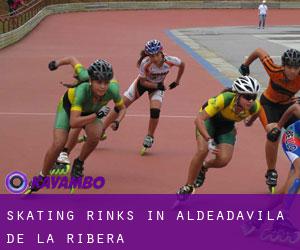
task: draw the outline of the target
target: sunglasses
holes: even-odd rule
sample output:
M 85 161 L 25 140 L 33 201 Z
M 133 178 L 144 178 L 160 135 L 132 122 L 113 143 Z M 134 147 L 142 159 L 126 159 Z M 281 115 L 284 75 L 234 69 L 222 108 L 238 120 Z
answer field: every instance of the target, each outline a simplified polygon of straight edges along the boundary
M 256 94 L 242 94 L 241 96 L 245 99 L 249 101 L 251 100 L 255 101 L 253 100 L 256 100 L 257 96 Z

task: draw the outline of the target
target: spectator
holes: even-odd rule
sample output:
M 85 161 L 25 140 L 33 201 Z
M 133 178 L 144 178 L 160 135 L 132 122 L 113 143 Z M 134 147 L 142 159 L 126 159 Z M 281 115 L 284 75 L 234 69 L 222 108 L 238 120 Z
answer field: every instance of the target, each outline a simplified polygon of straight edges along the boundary
M 262 28 L 263 29 L 265 28 L 265 24 L 268 8 L 266 4 L 266 2 L 267 1 L 263 0 L 261 4 L 260 4 L 258 8 L 259 12 L 259 24 L 258 29 Z
M 14 11 L 13 6 L 14 0 L 7 0 L 7 2 L 10 16 L 11 14 L 12 16 Z
M 24 1 L 25 0 L 7 0 L 7 1 L 9 8 L 9 14 L 12 15 L 16 12 L 19 7 L 23 5 L 26 5 Z

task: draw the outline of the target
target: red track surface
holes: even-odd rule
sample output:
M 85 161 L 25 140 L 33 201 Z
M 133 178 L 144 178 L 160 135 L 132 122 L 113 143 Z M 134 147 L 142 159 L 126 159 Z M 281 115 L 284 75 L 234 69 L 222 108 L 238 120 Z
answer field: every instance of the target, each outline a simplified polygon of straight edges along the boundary
M 97 57 L 106 58 L 112 62 L 123 92 L 137 75 L 136 61 L 145 41 L 152 38 L 162 39 L 166 53 L 180 57 L 186 62 L 187 67 L 180 87 L 166 94 L 162 111 L 162 115 L 179 116 L 195 116 L 199 106 L 209 97 L 221 90 L 222 86 L 189 55 L 166 36 L 165 31 L 169 29 L 205 26 L 224 26 L 257 25 L 257 10 L 169 10 L 167 11 L 107 11 L 88 13 L 74 13 L 51 16 L 47 18 L 24 39 L 16 44 L 0 51 L 1 98 L 0 103 L 1 122 L 0 127 L 1 183 L 4 183 L 5 175 L 14 170 L 22 170 L 30 176 L 37 174 L 40 170 L 44 155 L 52 140 L 52 128 L 55 116 L 43 115 L 4 115 L 3 112 L 14 113 L 54 113 L 59 99 L 65 89 L 58 84 L 60 80 L 71 81 L 72 69 L 66 66 L 53 73 L 46 70 L 49 60 L 69 55 L 74 55 L 87 65 Z M 101 193 L 174 193 L 180 185 L 185 183 L 189 163 L 196 148 L 195 143 L 193 118 L 162 118 L 157 131 L 155 144 L 149 155 L 142 157 L 138 153 L 148 126 L 148 118 L 128 116 L 121 125 L 119 133 L 108 131 L 109 137 L 107 141 L 100 143 L 97 149 L 86 162 L 86 175 L 103 175 L 106 179 L 106 184 Z M 199 193 L 263 193 L 266 189 L 263 176 L 266 170 L 264 156 L 264 132 L 258 121 L 253 128 L 247 129 L 240 123 L 238 131 L 238 141 L 232 162 L 226 168 L 209 171 L 207 181 Z M 286 25 L 299 24 L 299 10 L 271 10 L 268 20 L 268 25 Z M 148 101 L 145 95 L 129 109 L 128 114 L 148 114 Z M 280 151 L 278 165 L 281 185 L 289 169 L 289 163 Z M 72 158 L 78 154 L 80 145 L 72 153 Z M 0 193 L 6 193 L 4 185 L 0 185 Z M 174 79 L 174 73 L 168 77 L 169 82 Z

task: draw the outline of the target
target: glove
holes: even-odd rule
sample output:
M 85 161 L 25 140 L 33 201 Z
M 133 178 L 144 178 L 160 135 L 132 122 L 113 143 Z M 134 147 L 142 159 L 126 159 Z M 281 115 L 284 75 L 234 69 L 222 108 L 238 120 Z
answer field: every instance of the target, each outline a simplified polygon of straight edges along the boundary
M 107 116 L 110 110 L 110 108 L 106 106 L 104 106 L 97 112 L 96 113 L 97 118 L 101 119 L 106 116 Z
M 157 89 L 163 91 L 165 91 L 166 90 L 164 84 L 161 82 L 157 84 Z
M 250 73 L 250 71 L 249 66 L 247 66 L 243 64 L 242 64 L 239 69 L 239 72 L 244 76 L 251 74 Z
M 173 82 L 169 85 L 169 89 L 173 89 L 179 85 L 177 82 Z
M 114 131 L 117 131 L 119 127 L 120 122 L 116 120 L 112 122 L 111 127 Z
M 271 131 L 267 133 L 267 139 L 272 142 L 276 142 L 278 139 L 281 133 L 281 130 L 279 128 L 275 127 L 271 130 Z
M 208 142 L 208 149 L 211 153 L 212 152 L 215 150 L 216 150 L 216 144 L 214 140 L 213 139 L 209 139 Z
M 54 61 L 51 61 L 48 65 L 49 70 L 52 71 L 56 70 L 58 67 L 56 63 L 56 61 L 52 60 Z

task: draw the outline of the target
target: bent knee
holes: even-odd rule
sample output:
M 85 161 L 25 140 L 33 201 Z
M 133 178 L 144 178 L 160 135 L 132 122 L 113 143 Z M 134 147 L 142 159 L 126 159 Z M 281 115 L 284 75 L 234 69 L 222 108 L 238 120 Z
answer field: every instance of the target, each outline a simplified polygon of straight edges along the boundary
M 231 157 L 227 156 L 222 156 L 218 157 L 217 155 L 216 162 L 216 167 L 217 167 L 221 168 L 227 166 L 230 161 L 232 157 L 230 156 Z
M 208 148 L 206 147 L 198 147 L 196 154 L 197 156 L 202 157 L 204 155 L 208 154 Z
M 99 142 L 101 138 L 101 134 L 97 134 L 97 135 L 88 136 L 87 139 L 87 143 L 92 144 L 98 144 L 98 142 Z

